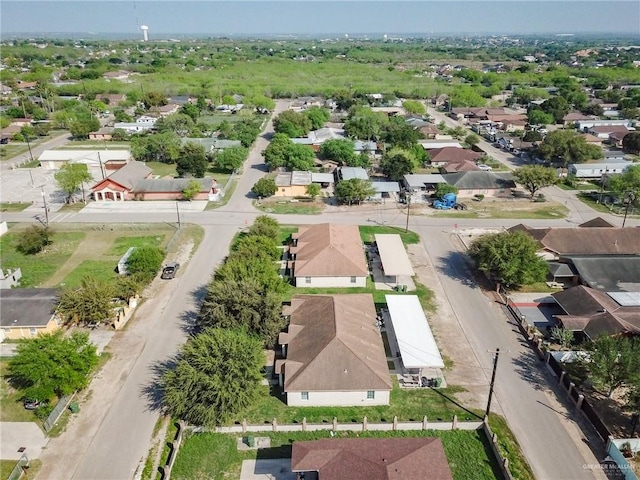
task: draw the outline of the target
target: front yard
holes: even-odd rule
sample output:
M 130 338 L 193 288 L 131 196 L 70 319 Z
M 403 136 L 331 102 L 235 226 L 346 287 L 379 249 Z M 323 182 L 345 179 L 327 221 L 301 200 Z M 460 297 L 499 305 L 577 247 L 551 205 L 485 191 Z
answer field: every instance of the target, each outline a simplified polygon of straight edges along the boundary
M 431 207 L 412 208 L 412 214 L 431 214 L 438 217 L 459 218 L 515 219 L 560 219 L 566 217 L 569 212 L 568 208 L 558 203 L 549 201 L 545 202 L 532 202 L 529 198 L 517 199 L 507 199 L 485 198 L 481 201 L 464 198 L 461 201 L 467 206 L 467 210 L 436 210 Z

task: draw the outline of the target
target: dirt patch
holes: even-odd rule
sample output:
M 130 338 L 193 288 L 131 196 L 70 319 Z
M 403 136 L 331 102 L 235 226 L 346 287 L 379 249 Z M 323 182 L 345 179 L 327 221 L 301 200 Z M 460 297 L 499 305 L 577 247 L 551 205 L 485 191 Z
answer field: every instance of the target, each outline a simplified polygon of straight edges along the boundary
M 478 363 L 475 353 L 466 336 L 455 313 L 451 307 L 434 267 L 428 254 L 421 244 L 407 245 L 408 253 L 415 272 L 420 282 L 433 291 L 436 305 L 436 314 L 428 316 L 429 324 L 435 337 L 441 353 L 453 362 L 453 366 L 445 368 L 444 373 L 448 385 L 462 386 L 466 391 L 456 394 L 456 398 L 469 407 L 482 409 L 487 404 L 488 382 L 484 371 Z

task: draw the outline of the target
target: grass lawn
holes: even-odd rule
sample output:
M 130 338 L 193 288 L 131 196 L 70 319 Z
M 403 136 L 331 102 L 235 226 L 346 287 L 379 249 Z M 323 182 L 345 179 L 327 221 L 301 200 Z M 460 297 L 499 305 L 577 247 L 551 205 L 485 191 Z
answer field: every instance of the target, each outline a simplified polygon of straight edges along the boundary
M 24 153 L 28 152 L 28 148 L 26 144 L 16 144 L 0 145 L 0 160 L 5 160 L 13 158 Z
M 238 414 L 232 422 L 240 422 L 245 418 L 249 424 L 257 424 L 270 423 L 275 417 L 279 424 L 292 423 L 301 423 L 304 417 L 308 423 L 331 423 L 335 416 L 339 422 L 360 422 L 365 415 L 370 422 L 392 422 L 395 415 L 399 421 L 421 421 L 425 414 L 432 421 L 451 421 L 454 415 L 458 415 L 459 420 L 478 420 L 480 417 L 454 403 L 454 394 L 464 389 L 457 387 L 449 387 L 437 390 L 427 389 L 400 389 L 396 380 L 393 376 L 394 387 L 391 393 L 390 405 L 386 406 L 350 407 L 300 407 L 288 406 L 284 403 L 285 397 L 278 386 L 263 386 L 257 403 L 253 406 Z
M 0 422 L 32 422 L 37 420 L 33 412 L 24 408 L 22 400 L 22 393 L 12 388 L 9 384 L 6 377 L 7 375 L 8 359 L 0 359 L 0 402 L 3 406 L 0 409 Z M 7 478 L 4 475 L 0 478 Z
M 591 191 L 598 190 L 601 188 L 600 186 L 590 182 L 584 183 L 576 183 L 574 187 L 568 185 L 564 182 L 560 182 L 555 185 L 561 189 L 569 191 L 579 190 L 584 191 Z
M 226 185 L 226 184 L 232 173 L 226 170 L 222 170 L 214 167 L 211 163 L 206 172 L 206 176 L 213 177 L 217 181 L 218 185 L 222 186 Z
M 340 294 L 347 294 L 368 293 L 372 295 L 375 304 L 386 304 L 385 295 L 417 295 L 423 308 L 430 312 L 435 312 L 436 309 L 434 301 L 433 292 L 417 281 L 416 277 L 413 278 L 416 285 L 416 290 L 403 293 L 391 290 L 377 290 L 371 278 L 367 278 L 367 287 L 342 288 L 338 287 L 318 288 L 297 288 L 291 284 L 289 289 L 285 294 L 283 299 L 284 303 L 290 301 L 293 296 L 297 294 L 325 294 L 329 295 Z
M 0 478 L 5 479 L 8 477 L 17 463 L 17 460 L 0 460 Z M 42 466 L 42 462 L 37 459 L 29 459 L 29 467 L 27 471 L 29 473 L 23 478 L 35 478 Z
M 32 203 L 12 203 L 0 202 L 0 212 L 18 212 L 22 211 L 32 205 Z
M 19 166 L 19 168 L 36 168 L 40 166 L 40 163 L 38 159 L 36 158 Z
M 551 288 L 547 286 L 545 282 L 538 282 L 531 284 L 522 286 L 515 291 L 518 293 L 551 293 L 561 291 L 561 289 Z
M 498 437 L 498 447 L 502 456 L 508 459 L 509 463 L 509 468 L 514 478 L 521 480 L 534 480 L 535 478 L 530 466 L 527 462 L 515 437 L 509 428 L 504 418 L 492 413 L 489 423 L 491 429 Z
M 580 192 L 582 193 L 578 193 L 577 198 L 590 207 L 599 212 L 606 213 L 614 215 L 624 215 L 625 206 L 620 204 L 614 205 L 600 203 L 594 198 L 587 194 Z M 633 218 L 640 213 L 637 208 L 630 206 L 628 213 L 628 218 Z
M 199 433 L 186 437 L 179 451 L 172 473 L 172 478 L 193 480 L 217 478 L 238 478 L 243 460 L 256 458 L 258 451 L 238 451 L 236 444 L 238 436 L 212 433 Z M 487 440 L 482 431 L 413 431 L 408 432 L 336 432 L 335 437 L 342 438 L 436 437 L 441 438 L 454 480 L 501 479 L 497 464 L 490 451 Z M 259 458 L 288 458 L 291 454 L 291 444 L 296 441 L 304 441 L 330 438 L 330 432 L 289 432 L 283 433 L 261 432 L 258 436 L 268 436 L 271 440 L 271 448 L 259 450 Z
M 118 275 L 115 271 L 115 266 L 117 262 L 100 260 L 85 260 L 66 276 L 60 284 L 69 287 L 75 287 L 80 286 L 82 279 L 86 277 L 96 277 L 106 281 L 115 281 Z
M 70 204 L 66 203 L 57 211 L 59 212 L 78 212 L 83 209 L 86 205 L 83 201 L 79 201 L 78 202 Z
M 169 176 L 173 177 L 177 177 L 176 164 L 172 164 L 160 162 L 146 162 L 145 165 L 152 169 L 153 175 L 157 175 L 162 177 Z
M 117 141 L 91 140 L 73 140 L 67 143 L 58 149 L 71 149 L 75 148 L 82 149 L 96 149 L 119 150 L 123 150 L 130 149 L 130 142 L 124 141 Z
M 278 201 L 274 200 L 268 200 L 270 201 L 254 202 L 254 206 L 258 209 L 266 213 L 273 214 L 290 214 L 311 215 L 320 214 L 324 208 L 324 204 L 319 202 L 299 202 L 287 200 L 282 200 Z
M 284 225 L 280 225 L 280 232 L 279 236 L 278 241 L 281 245 L 287 245 L 291 239 L 292 234 L 298 231 L 299 227 L 298 226 Z
M 116 238 L 110 248 L 105 255 L 123 256 L 130 247 L 155 246 L 163 246 L 166 241 L 168 232 L 163 232 L 163 235 L 143 236 L 124 236 Z
M 45 282 L 70 258 L 86 235 L 83 231 L 54 232 L 52 236 L 52 243 L 43 251 L 34 255 L 24 255 L 16 250 L 16 245 L 22 233 L 22 229 L 13 228 L 0 238 L 0 268 L 21 268 L 22 272 L 21 287 L 37 287 Z
M 209 115 L 203 115 L 198 118 L 198 122 L 202 122 L 208 125 L 217 126 L 224 121 L 230 123 L 234 123 L 242 121 L 248 119 L 254 119 L 255 115 L 247 110 L 245 113 L 242 109 L 238 114 L 224 113 L 213 113 Z
M 419 243 L 420 239 L 418 234 L 411 231 L 405 232 L 405 230 L 401 228 L 389 226 L 360 226 L 359 228 L 362 241 L 366 244 L 371 244 L 375 240 L 374 235 L 377 234 L 399 234 L 405 246 L 411 244 L 415 244 Z
M 487 202 L 486 200 L 481 202 L 469 201 L 465 201 L 468 209 L 463 211 L 453 210 L 436 210 L 433 212 L 435 217 L 459 218 L 483 218 L 506 219 L 557 219 L 566 217 L 569 211 L 565 206 L 552 202 L 543 202 L 539 203 L 526 201 L 530 205 L 526 206 L 521 202 L 517 203 L 499 202 Z

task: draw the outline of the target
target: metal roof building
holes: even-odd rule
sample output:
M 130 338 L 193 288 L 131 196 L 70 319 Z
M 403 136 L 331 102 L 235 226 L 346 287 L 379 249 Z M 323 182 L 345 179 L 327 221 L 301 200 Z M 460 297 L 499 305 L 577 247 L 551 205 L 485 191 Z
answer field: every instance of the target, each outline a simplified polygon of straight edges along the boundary
M 394 234 L 375 234 L 375 241 L 378 249 L 385 276 L 414 276 L 414 272 L 403 244 L 400 235 Z

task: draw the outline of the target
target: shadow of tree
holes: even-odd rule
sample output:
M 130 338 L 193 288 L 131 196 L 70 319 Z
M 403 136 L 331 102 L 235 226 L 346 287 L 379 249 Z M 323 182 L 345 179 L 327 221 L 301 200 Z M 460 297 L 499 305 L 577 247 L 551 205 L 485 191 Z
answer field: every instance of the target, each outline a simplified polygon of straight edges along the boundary
M 535 390 L 544 391 L 550 391 L 549 382 L 554 380 L 551 375 L 546 376 L 541 365 L 544 365 L 531 350 L 527 350 L 518 357 L 514 357 L 511 361 L 514 371 L 524 380 L 530 384 Z
M 445 256 L 439 257 L 437 258 L 434 266 L 439 273 L 459 282 L 464 285 L 474 289 L 486 285 L 482 285 L 482 280 L 476 277 L 480 275 L 474 275 L 474 272 L 470 269 L 469 260 L 467 256 L 463 252 L 451 251 Z
M 164 392 L 164 388 L 162 380 L 163 375 L 168 371 L 174 369 L 176 365 L 176 357 L 174 356 L 169 359 L 158 362 L 150 367 L 151 375 L 151 380 L 146 384 L 141 387 L 141 394 L 146 400 L 148 411 L 162 411 L 164 408 L 163 402 Z
M 197 321 L 200 313 L 200 308 L 207 294 L 207 284 L 198 287 L 190 293 L 193 300 L 193 305 L 198 306 L 196 308 L 185 310 L 181 315 L 181 329 L 188 335 L 192 336 L 198 333 L 199 329 Z

